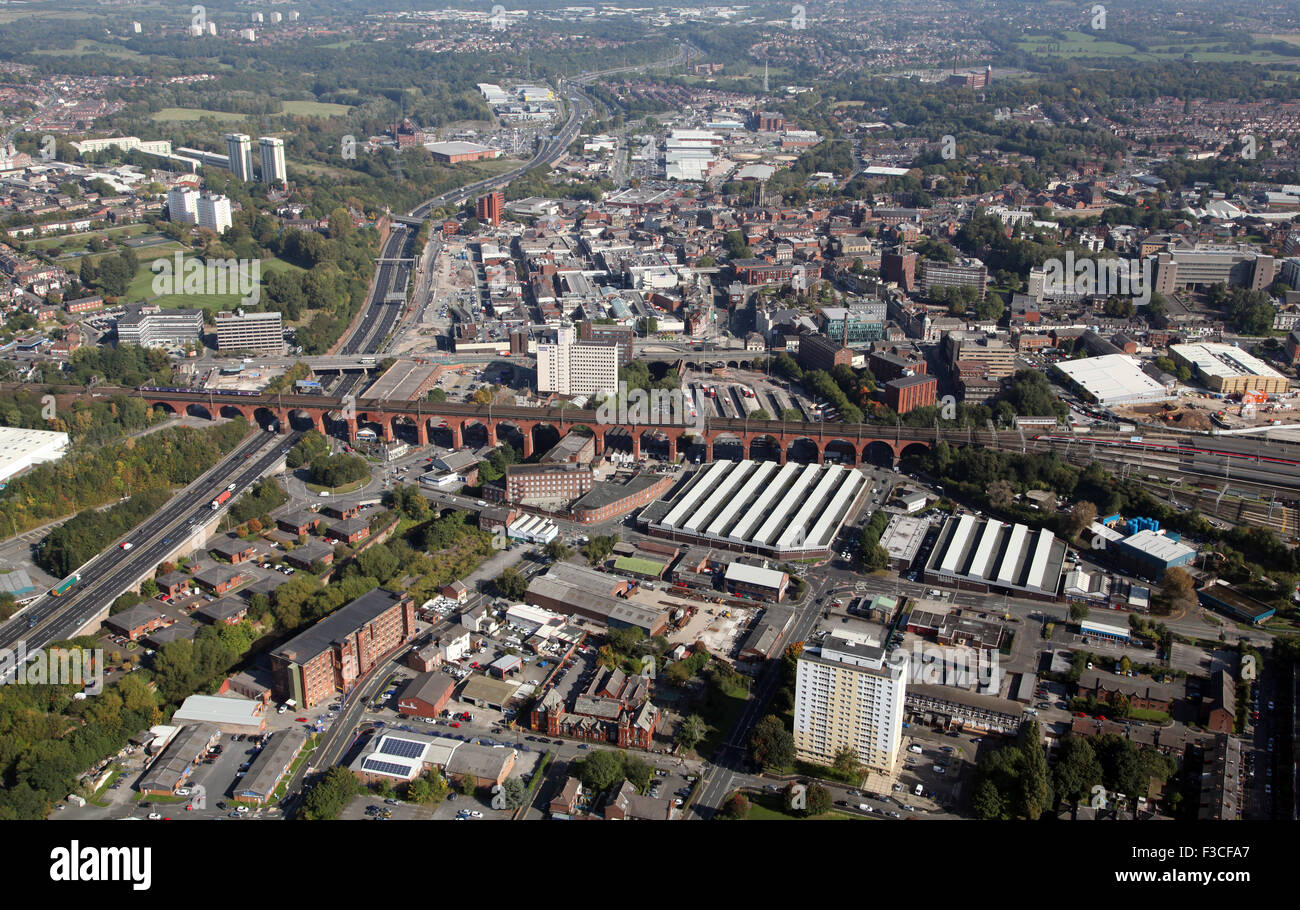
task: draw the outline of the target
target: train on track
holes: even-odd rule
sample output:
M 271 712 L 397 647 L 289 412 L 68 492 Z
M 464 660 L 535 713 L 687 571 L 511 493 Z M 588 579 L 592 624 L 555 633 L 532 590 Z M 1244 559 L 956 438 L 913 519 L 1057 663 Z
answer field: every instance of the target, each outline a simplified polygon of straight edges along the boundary
M 179 393 L 188 394 L 204 394 L 216 396 L 230 396 L 253 397 L 260 396 L 264 393 L 257 391 L 227 390 L 210 390 L 169 387 L 140 386 L 137 390 L 141 392 Z
M 1243 452 L 1228 451 L 1200 446 L 1195 446 L 1173 442 L 1146 441 L 1135 437 L 1128 440 L 1109 440 L 1090 438 L 1086 444 L 1114 448 L 1120 448 L 1170 454 L 1244 459 L 1253 462 L 1293 466 L 1300 466 L 1300 459 L 1266 455 L 1256 455 Z M 1041 434 L 1033 436 L 1033 440 L 1057 443 L 1081 442 L 1069 436 Z

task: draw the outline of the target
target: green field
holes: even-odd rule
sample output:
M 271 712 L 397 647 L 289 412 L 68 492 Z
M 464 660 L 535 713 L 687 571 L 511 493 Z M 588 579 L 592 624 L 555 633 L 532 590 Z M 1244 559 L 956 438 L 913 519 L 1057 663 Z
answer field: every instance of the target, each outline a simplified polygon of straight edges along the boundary
M 1021 50 L 1041 56 L 1064 58 L 1112 58 L 1121 57 L 1138 62 L 1178 59 L 1186 55 L 1196 62 L 1247 62 L 1261 64 L 1265 63 L 1294 62 L 1290 59 L 1267 50 L 1255 50 L 1244 52 L 1212 49 L 1222 46 L 1222 42 L 1190 40 L 1184 43 L 1172 43 L 1151 47 L 1151 51 L 1140 51 L 1132 46 L 1084 32 L 1066 32 L 1059 38 L 1052 36 L 1038 36 L 1018 42 L 1017 47 Z
M 153 229 L 149 224 L 131 224 L 123 226 L 83 232 L 72 234 L 63 234 L 41 238 L 31 241 L 31 246 L 37 249 L 46 250 L 63 246 L 67 244 L 71 249 L 79 246 L 84 249 L 86 243 L 92 236 L 102 236 L 108 238 L 117 238 L 132 237 L 146 233 Z
M 55 257 L 61 267 L 74 272 L 79 270 L 82 258 L 90 257 L 95 263 L 105 255 L 116 255 L 119 250 L 115 248 L 101 253 L 91 253 L 85 250 L 74 250 L 65 254 L 59 254 Z M 170 257 L 177 251 L 190 252 L 190 247 L 175 241 L 169 241 L 162 244 L 136 249 L 137 256 L 142 260 L 147 259 L 151 261 L 161 256 Z
M 665 568 L 664 564 L 649 559 L 634 557 L 619 557 L 615 562 L 615 569 L 619 571 L 626 571 L 655 577 L 659 577 Z
M 227 122 L 239 121 L 245 119 L 245 115 L 241 114 L 203 109 L 169 107 L 161 110 L 151 115 L 151 119 L 160 122 L 173 122 L 196 121 L 206 118 Z
M 145 59 L 144 55 L 137 52 L 111 43 L 82 39 L 77 41 L 73 49 L 47 49 L 33 50 L 34 54 L 49 56 L 79 56 L 85 54 L 89 54 L 126 59 Z
M 323 118 L 342 116 L 346 115 L 351 109 L 348 105 L 310 101 L 282 101 L 284 113 L 296 116 Z
M 173 294 L 154 297 L 153 282 L 157 275 L 152 269 L 152 263 L 159 258 L 171 259 L 177 249 L 188 253 L 177 244 L 170 244 L 166 247 L 149 248 L 148 256 L 141 255 L 139 268 L 127 291 L 126 300 L 132 302 L 148 301 L 165 308 L 195 308 L 214 311 L 231 308 L 240 301 L 240 294 Z M 289 270 L 301 271 L 300 267 L 278 259 L 261 260 L 261 276 L 263 281 L 272 272 Z
M 764 794 L 747 794 L 750 800 L 749 820 L 865 820 L 861 817 L 836 811 L 831 811 L 818 816 L 813 816 L 806 819 L 787 813 L 783 807 L 783 797 L 779 794 L 762 793 Z

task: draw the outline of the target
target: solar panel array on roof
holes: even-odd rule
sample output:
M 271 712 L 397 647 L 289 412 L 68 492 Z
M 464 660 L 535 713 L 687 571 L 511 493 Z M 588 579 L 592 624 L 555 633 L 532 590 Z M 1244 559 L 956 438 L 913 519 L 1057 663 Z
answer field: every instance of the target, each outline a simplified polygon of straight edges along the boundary
M 387 736 L 379 749 L 380 753 L 402 757 L 411 758 L 418 756 L 424 751 L 425 745 L 420 742 Z
M 387 774 L 400 777 L 407 777 L 410 773 L 411 769 L 407 766 L 372 758 L 367 758 L 363 764 L 363 770 Z

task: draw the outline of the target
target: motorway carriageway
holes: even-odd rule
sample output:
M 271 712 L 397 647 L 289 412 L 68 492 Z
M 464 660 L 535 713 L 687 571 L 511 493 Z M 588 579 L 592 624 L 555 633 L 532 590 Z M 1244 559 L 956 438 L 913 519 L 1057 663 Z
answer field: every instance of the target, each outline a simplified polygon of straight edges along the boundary
M 260 431 L 252 433 L 226 458 L 166 504 L 125 538 L 134 544 L 131 550 L 122 550 L 117 543 L 80 568 L 81 581 L 60 598 L 46 594 L 0 629 L 0 646 L 11 648 L 25 640 L 28 653 L 70 637 L 172 553 L 180 542 L 214 515 L 209 503 L 232 482 L 237 485 L 233 500 L 285 456 L 283 452 L 294 445 L 301 434 L 278 435 Z M 28 626 L 29 619 L 36 619 L 33 628 Z
M 411 263 L 383 261 L 378 264 L 375 280 L 363 319 L 347 342 L 342 347 L 338 353 L 346 355 L 365 353 L 376 353 L 379 345 L 391 330 L 404 308 L 404 304 L 389 304 L 384 301 L 394 286 L 405 286 L 401 279 L 411 269 Z M 416 236 L 408 226 L 395 224 L 382 252 L 382 259 L 387 260 L 406 258 L 409 254 L 408 248 Z

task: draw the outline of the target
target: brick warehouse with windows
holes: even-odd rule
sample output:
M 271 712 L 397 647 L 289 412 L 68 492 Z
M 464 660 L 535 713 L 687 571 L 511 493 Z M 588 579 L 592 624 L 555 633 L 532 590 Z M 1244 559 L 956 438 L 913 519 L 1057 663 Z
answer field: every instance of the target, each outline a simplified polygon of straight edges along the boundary
M 526 501 L 567 501 L 575 499 L 591 491 L 593 484 L 593 475 L 591 466 L 566 462 L 558 464 L 512 465 L 507 468 L 505 500 L 510 503 Z
M 339 692 L 347 692 L 388 653 L 412 640 L 416 633 L 414 603 L 409 597 L 375 589 L 334 612 L 291 640 L 271 652 L 273 691 L 278 701 L 294 699 L 304 710 L 329 701 Z
M 889 381 L 885 386 L 885 403 L 901 416 L 917 408 L 935 405 L 937 400 L 937 381 L 935 377 L 922 374 L 914 374 Z

